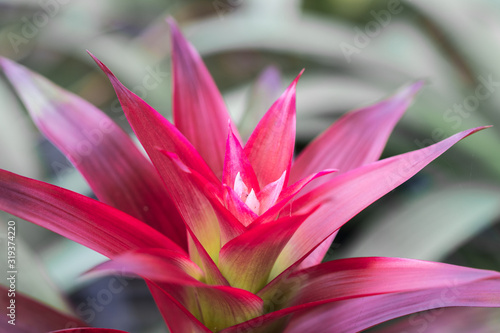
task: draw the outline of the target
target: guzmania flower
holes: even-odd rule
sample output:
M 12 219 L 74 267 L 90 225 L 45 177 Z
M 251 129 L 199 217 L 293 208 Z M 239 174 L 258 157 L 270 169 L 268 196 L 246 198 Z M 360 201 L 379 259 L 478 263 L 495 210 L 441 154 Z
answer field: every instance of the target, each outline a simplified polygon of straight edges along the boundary
M 123 85 L 101 61 L 91 55 L 110 80 L 128 120 L 147 155 L 143 154 L 124 131 L 96 107 L 10 60 L 1 59 L 0 64 L 40 131 L 63 152 L 85 178 L 99 201 L 68 190 L 2 170 L 0 174 L 0 209 L 60 234 L 112 259 L 90 270 L 89 275 L 117 273 L 140 277 L 145 280 L 170 331 L 174 333 L 199 332 L 287 332 L 357 332 L 393 318 L 428 309 L 453 306 L 500 307 L 500 273 L 425 261 L 395 258 L 353 258 L 321 262 L 340 227 L 373 202 L 404 182 L 460 140 L 484 128 L 466 130 L 425 148 L 385 159 L 379 159 L 389 135 L 423 83 L 416 82 L 377 104 L 347 113 L 320 135 L 294 159 L 296 115 L 295 93 L 300 74 L 269 109 L 246 142 L 242 142 L 219 91 L 199 55 L 170 19 L 173 83 L 173 124 Z M 23 315 L 18 326 L 9 327 L 10 332 L 34 332 L 63 329 L 57 332 L 118 332 L 114 330 L 93 328 L 67 329 L 68 320 L 86 326 L 81 320 L 64 315 L 21 294 L 18 299 Z

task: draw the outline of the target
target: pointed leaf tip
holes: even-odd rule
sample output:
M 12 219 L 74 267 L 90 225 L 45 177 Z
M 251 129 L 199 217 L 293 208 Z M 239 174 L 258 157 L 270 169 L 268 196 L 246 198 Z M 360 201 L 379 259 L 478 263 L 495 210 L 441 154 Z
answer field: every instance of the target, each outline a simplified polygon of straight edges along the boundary
M 277 99 L 264 116 L 253 131 L 244 148 L 246 154 L 255 171 L 261 188 L 275 181 L 286 171 L 286 178 L 284 184 L 287 185 L 289 176 L 295 142 L 296 124 L 296 85 L 303 71 L 301 71 L 281 96 Z
M 303 74 L 305 70 L 305 68 L 303 68 L 295 78 L 292 82 L 287 89 L 287 91 L 291 91 L 295 92 L 295 90 L 299 80 Z
M 11 73 L 22 70 L 22 65 L 19 64 L 15 61 L 6 57 L 4 57 L 0 55 L 0 68 L 9 79 L 10 80 L 13 75 Z
M 180 31 L 178 25 L 176 21 L 172 16 L 168 16 L 165 20 L 169 27 L 170 33 L 172 35 L 176 35 L 180 34 Z
M 398 91 L 395 93 L 394 97 L 400 97 L 403 99 L 413 99 L 416 94 L 420 91 L 425 84 L 425 80 L 419 80 L 415 82 L 403 87 Z
M 87 49 L 87 52 L 92 58 L 100 68 L 105 74 L 111 77 L 115 78 L 115 76 L 106 65 L 102 62 L 93 54 L 89 51 Z
M 461 140 L 473 134 L 481 131 L 485 129 L 493 127 L 493 125 L 486 125 L 484 126 L 476 127 L 456 134 L 451 137 L 454 137 L 463 136 L 459 139 Z M 435 146 L 437 144 L 436 142 Z
M 373 161 L 377 160 L 380 156 L 392 130 L 410 104 L 414 96 L 423 85 L 425 81 L 418 81 L 400 89 L 389 97 L 377 103 L 347 113 L 333 124 L 304 149 L 294 162 L 290 177 L 291 181 L 295 182 L 311 174 L 327 168 L 334 167 L 340 171 L 337 175 Z M 334 176 L 320 180 L 325 182 Z M 351 154 L 354 150 L 357 154 Z
M 9 59 L 2 56 L 0 56 L 0 66 L 4 72 L 6 70 L 5 68 L 13 62 L 13 61 Z
M 170 25 L 170 24 L 174 24 L 174 25 L 176 24 L 176 20 L 170 15 L 168 15 L 165 19 L 166 22 Z
M 298 82 L 305 70 L 306 69 L 302 69 L 286 89 L 285 91 L 277 101 L 282 100 L 283 102 L 288 103 L 292 101 L 294 105 L 295 107 L 296 90 L 296 89 Z M 291 111 L 296 112 L 296 110 L 294 106 L 294 108 L 287 111 Z
M 25 67 L 10 59 L 0 56 L 0 67 L 4 73 L 4 74 L 14 87 L 15 88 L 17 82 L 25 81 L 27 76 L 31 75 Z
M 424 148 L 363 165 L 342 174 L 317 187 L 295 200 L 291 214 L 297 213 L 303 207 L 307 207 L 321 198 L 326 200 L 329 196 L 333 201 L 328 205 L 324 205 L 292 238 L 283 251 L 278 260 L 280 267 L 288 267 L 309 251 L 314 248 L 328 236 L 334 233 L 344 224 L 366 207 L 413 176 L 431 162 L 461 140 L 488 127 L 484 126 L 467 130 L 456 134 L 446 139 Z M 288 262 L 283 265 L 281 260 Z
M 173 88 L 173 118 L 176 128 L 190 141 L 220 180 L 223 172 L 227 134 L 227 122 L 231 120 L 221 94 L 198 52 L 193 46 L 183 35 L 173 20 L 167 20 L 170 27 Z M 239 137 L 238 131 L 235 125 L 231 123 L 234 134 Z

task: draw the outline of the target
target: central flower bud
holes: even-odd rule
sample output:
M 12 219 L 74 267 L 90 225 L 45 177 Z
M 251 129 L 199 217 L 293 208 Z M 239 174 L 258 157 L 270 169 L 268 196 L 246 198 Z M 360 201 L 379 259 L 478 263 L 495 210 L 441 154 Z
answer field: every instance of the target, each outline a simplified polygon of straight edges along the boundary
M 233 188 L 236 193 L 239 197 L 241 201 L 245 203 L 255 214 L 259 214 L 260 210 L 260 203 L 253 188 L 249 191 L 241 176 L 240 172 L 238 172 L 235 178 L 234 186 Z
M 251 211 L 257 215 L 261 215 L 276 203 L 283 189 L 286 174 L 286 170 L 280 178 L 273 182 L 266 185 L 266 186 L 256 193 L 254 189 L 247 186 L 239 171 L 235 178 L 233 189 L 238 197 Z

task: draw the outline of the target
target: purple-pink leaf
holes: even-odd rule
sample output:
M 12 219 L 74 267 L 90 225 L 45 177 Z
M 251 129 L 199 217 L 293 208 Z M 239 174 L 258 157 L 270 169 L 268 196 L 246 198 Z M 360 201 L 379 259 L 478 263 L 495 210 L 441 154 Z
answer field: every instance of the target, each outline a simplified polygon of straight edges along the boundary
M 86 273 L 86 277 L 92 277 L 99 276 L 104 274 L 117 273 L 123 274 L 128 273 L 146 277 L 155 281 L 175 284 L 188 285 L 199 285 L 199 281 L 203 276 L 203 271 L 185 255 L 180 253 L 162 249 L 152 249 L 141 249 L 129 251 L 121 254 L 93 268 Z
M 98 65 L 108 77 L 114 88 L 126 115 L 134 131 L 151 159 L 162 179 L 170 196 L 174 202 L 187 226 L 191 229 L 213 259 L 217 258 L 220 247 L 220 240 L 219 228 L 216 215 L 206 197 L 187 180 L 187 175 L 179 170 L 176 164 L 165 156 L 161 151 L 168 151 L 182 157 L 182 162 L 190 168 L 199 172 L 211 183 L 216 183 L 220 182 L 188 140 L 167 120 L 140 98 L 125 87 L 121 83 L 103 63 L 91 55 Z
M 277 101 L 271 107 L 261 120 L 245 145 L 244 150 L 256 174 L 261 188 L 268 184 L 277 180 L 286 171 L 285 187 L 288 183 L 288 179 L 294 150 L 296 126 L 296 101 L 295 92 L 297 83 L 302 73 L 302 71 Z
M 414 96 L 423 85 L 423 81 L 419 81 L 402 89 L 393 96 L 376 104 L 347 113 L 332 125 L 305 148 L 297 158 L 292 165 L 290 180 L 295 181 L 308 175 L 326 168 L 336 168 L 339 172 L 334 175 L 323 177 L 315 184 L 319 185 L 326 182 L 336 176 L 353 169 L 378 160 L 394 127 L 411 103 Z M 308 267 L 321 262 L 335 237 L 336 232 L 302 262 L 302 267 Z M 310 185 L 305 188 L 302 193 L 306 193 L 314 187 Z
M 77 242 L 108 257 L 113 257 L 123 252 L 134 249 L 148 247 L 162 248 L 182 253 L 186 253 L 183 249 L 159 232 L 141 221 L 112 207 L 74 192 L 45 183 L 17 175 L 0 169 L 0 209 L 48 229 Z
M 453 287 L 430 289 L 390 294 L 384 294 L 346 300 L 324 305 L 298 315 L 293 318 L 284 332 L 289 333 L 303 332 L 304 329 L 315 331 L 331 330 L 335 332 L 343 333 L 358 332 L 383 322 L 409 314 L 432 309 L 437 309 L 445 307 L 500 307 L 500 293 L 497 287 L 499 281 L 481 280 L 462 286 L 456 296 L 453 292 Z M 353 313 L 360 314 L 353 317 Z
M 357 332 L 374 325 L 406 314 L 434 308 L 459 306 L 500 307 L 500 273 L 457 266 L 408 259 L 390 258 L 351 258 L 324 263 L 296 273 L 288 277 L 288 283 L 283 284 L 278 295 L 264 300 L 282 309 L 221 331 L 225 333 L 232 333 L 258 323 L 264 333 L 266 328 L 295 313 L 285 332 L 292 333 L 309 331 Z
M 400 332 L 413 333 L 425 332 L 428 333 L 450 333 L 463 332 L 486 333 L 497 333 L 500 323 L 500 308 L 458 307 L 453 308 L 441 308 L 414 314 L 388 324 L 382 324 L 380 327 L 370 330 L 371 333 L 402 333 Z
M 175 125 L 193 145 L 219 178 L 222 177 L 224 162 L 226 139 L 228 135 L 228 121 L 233 132 L 238 138 L 237 129 L 231 120 L 221 95 L 205 65 L 197 52 L 187 40 L 182 36 L 173 19 L 169 19 L 172 53 L 173 85 L 173 115 Z
M 142 155 L 128 135 L 107 116 L 91 104 L 77 96 L 61 88 L 44 78 L 15 63 L 4 58 L 0 58 L 0 65 L 23 101 L 37 127 L 50 141 L 62 151 L 86 179 L 99 200 L 125 212 L 147 223 L 163 233 L 187 250 L 187 240 L 182 219 L 164 188 L 160 178 L 150 161 Z
M 257 78 L 251 90 L 248 100 L 247 107 L 238 125 L 243 140 L 246 141 L 253 130 L 269 108 L 279 97 L 283 91 L 283 87 L 281 75 L 279 69 L 274 66 L 269 66 L 262 71 Z
M 461 132 L 431 146 L 418 150 L 375 162 L 355 169 L 336 177 L 295 200 L 291 208 L 290 214 L 295 214 L 306 208 L 316 205 L 322 201 L 329 200 L 329 204 L 323 206 L 303 223 L 287 245 L 278 259 L 272 275 L 274 277 L 303 256 L 325 239 L 325 236 L 331 235 L 354 216 L 373 202 L 398 186 L 414 175 L 429 163 L 462 139 L 486 127 L 480 127 Z
M 292 165 L 290 180 L 294 182 L 311 174 L 329 168 L 334 168 L 340 171 L 336 174 L 321 180 L 323 182 L 350 170 L 378 160 L 394 127 L 411 103 L 415 94 L 423 85 L 423 81 L 419 81 L 401 90 L 393 96 L 376 104 L 347 113 L 320 135 L 303 150 Z

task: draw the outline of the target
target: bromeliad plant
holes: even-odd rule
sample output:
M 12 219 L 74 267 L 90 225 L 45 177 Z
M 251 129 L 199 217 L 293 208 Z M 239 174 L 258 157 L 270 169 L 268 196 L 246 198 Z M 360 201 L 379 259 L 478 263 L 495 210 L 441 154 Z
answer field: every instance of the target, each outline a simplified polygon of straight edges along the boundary
M 396 317 L 431 308 L 453 306 L 500 307 L 500 273 L 438 263 L 396 258 L 353 258 L 320 263 L 340 227 L 364 208 L 408 179 L 457 142 L 482 128 L 467 130 L 426 148 L 378 161 L 388 136 L 422 84 L 415 83 L 380 103 L 348 113 L 317 138 L 293 161 L 295 130 L 295 92 L 298 76 L 264 116 L 244 146 L 227 112 L 221 96 L 199 55 L 180 33 L 174 23 L 170 21 L 173 70 L 173 125 L 136 95 L 122 85 L 104 64 L 91 55 L 111 81 L 130 124 L 149 157 L 145 157 L 123 131 L 94 106 L 7 59 L 1 59 L 0 65 L 25 104 L 38 128 L 66 155 L 86 179 L 100 202 L 55 186 L 4 171 L 0 171 L 0 208 L 82 244 L 112 259 L 91 270 L 91 274 L 123 273 L 144 278 L 171 332 L 355 332 Z M 40 327 L 63 328 L 68 318 L 23 297 L 26 312 L 51 314 L 51 327 L 42 318 L 28 326 L 28 332 L 38 332 Z M 107 332 L 111 330 L 87 328 L 87 332 Z

